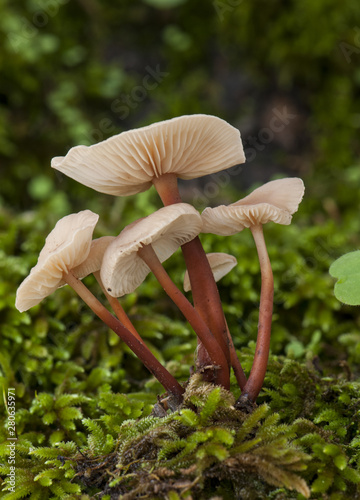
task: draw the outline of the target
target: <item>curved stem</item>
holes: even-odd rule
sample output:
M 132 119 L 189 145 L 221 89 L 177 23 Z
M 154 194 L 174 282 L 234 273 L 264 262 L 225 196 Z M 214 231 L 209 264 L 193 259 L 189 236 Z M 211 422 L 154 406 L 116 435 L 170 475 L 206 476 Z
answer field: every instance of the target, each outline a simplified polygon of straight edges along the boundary
M 244 389 L 242 397 L 250 399 L 254 403 L 262 387 L 265 377 L 269 355 L 273 304 L 274 286 L 271 265 L 267 251 L 262 226 L 257 225 L 250 228 L 254 238 L 259 258 L 261 273 L 261 289 L 259 315 L 258 331 L 255 355 L 253 363 L 249 377 Z
M 137 338 L 114 317 L 96 298 L 85 285 L 70 272 L 63 277 L 66 283 L 74 289 L 77 293 L 99 318 L 121 338 L 143 363 L 150 372 L 156 377 L 166 390 L 172 393 L 180 403 L 184 389 L 138 338 Z
M 230 367 L 230 355 L 227 334 L 227 330 L 218 289 L 209 263 L 198 236 L 191 241 L 181 246 L 183 253 L 190 280 L 194 304 L 197 311 L 213 333 L 225 356 L 227 363 L 223 368 L 229 371 Z M 181 197 L 178 188 L 176 174 L 166 174 L 153 180 L 154 185 L 165 206 L 181 202 Z M 202 363 L 201 356 L 199 362 Z
M 182 249 L 190 280 L 194 305 L 213 333 L 223 352 L 227 360 L 228 370 L 230 366 L 230 355 L 227 334 L 227 330 L 218 289 L 209 263 L 199 238 L 197 237 L 191 241 L 181 246 Z
M 228 389 L 230 386 L 228 370 L 220 369 L 227 366 L 227 362 L 224 353 L 219 347 L 218 343 L 206 324 L 203 320 L 200 315 L 176 286 L 171 279 L 163 267 L 151 245 L 147 245 L 138 250 L 138 254 L 149 267 L 165 291 L 184 315 L 205 347 L 213 364 L 220 368 L 217 370 L 216 377 L 218 383 Z
M 227 328 L 227 335 L 229 346 L 230 351 L 231 365 L 233 369 L 235 376 L 241 391 L 243 391 L 247 381 L 247 379 L 237 355 L 233 341 L 225 319 L 225 321 Z M 200 365 L 203 366 L 207 366 L 210 362 L 209 356 L 203 344 L 198 339 L 198 347 L 197 351 L 198 359 L 201 358 Z M 205 379 L 210 382 L 207 377 L 205 373 Z
M 93 273 L 108 301 L 111 307 L 122 324 L 137 338 L 143 343 L 144 343 L 143 339 L 142 339 L 129 318 L 118 299 L 109 295 L 102 282 L 100 275 L 100 270 Z

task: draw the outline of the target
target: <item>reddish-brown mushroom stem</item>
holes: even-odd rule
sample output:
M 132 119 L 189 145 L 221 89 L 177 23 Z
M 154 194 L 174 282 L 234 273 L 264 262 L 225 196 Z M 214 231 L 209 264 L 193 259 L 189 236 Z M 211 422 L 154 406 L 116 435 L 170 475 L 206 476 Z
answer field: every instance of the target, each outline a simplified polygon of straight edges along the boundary
M 76 292 L 101 320 L 121 338 L 143 363 L 146 367 L 157 379 L 164 387 L 168 391 L 174 395 L 179 403 L 181 402 L 184 389 L 148 349 L 143 342 L 138 339 L 113 316 L 96 298 L 85 285 L 70 272 L 63 277 L 67 284 L 73 288 Z
M 229 330 L 225 318 L 225 322 L 227 327 L 227 336 L 229 344 L 231 360 L 231 365 L 233 369 L 235 376 L 241 391 L 243 391 L 247 381 L 247 379 L 243 369 L 236 353 L 235 347 Z M 209 356 L 203 344 L 199 340 L 198 344 L 197 355 L 200 360 L 199 364 L 202 366 L 206 366 L 210 363 Z M 205 372 L 205 378 L 208 382 L 210 377 L 209 373 Z
M 272 269 L 265 242 L 262 225 L 255 225 L 250 228 L 254 238 L 259 258 L 261 273 L 261 289 L 259 313 L 258 333 L 255 354 L 253 363 L 249 377 L 243 391 L 242 398 L 247 398 L 254 403 L 262 387 L 265 377 L 269 355 L 273 304 L 274 286 Z
M 227 364 L 220 368 L 229 371 L 230 365 L 230 357 L 229 346 L 227 336 L 227 330 L 218 290 L 211 268 L 199 238 L 197 237 L 191 241 L 183 245 L 182 249 L 186 265 L 189 275 L 195 308 L 208 326 L 210 330 L 214 335 L 224 354 Z M 165 206 L 181 202 L 181 197 L 178 188 L 176 174 L 166 174 L 153 180 L 154 185 Z M 208 361 L 199 359 L 200 364 Z
M 194 305 L 213 333 L 225 355 L 229 370 L 230 364 L 230 356 L 226 324 L 224 320 L 224 315 L 217 286 L 209 263 L 199 238 L 197 236 L 195 239 L 183 245 L 182 249 L 190 280 Z
M 178 182 L 176 174 L 172 173 L 164 174 L 158 177 L 153 178 L 152 182 L 160 197 L 165 207 L 176 203 L 182 203 L 181 196 L 178 187 Z
M 217 341 L 201 316 L 181 292 L 172 281 L 159 260 L 154 250 L 151 245 L 146 245 L 138 250 L 138 255 L 141 257 L 151 270 L 165 291 L 184 315 L 205 347 L 210 357 L 211 363 L 217 367 L 215 378 L 217 383 L 228 389 L 230 386 L 228 370 L 220 369 L 227 366 L 226 358 Z
M 93 273 L 95 277 L 103 291 L 111 307 L 122 324 L 137 338 L 143 343 L 144 342 L 137 331 L 117 298 L 113 297 L 108 293 L 103 284 L 100 275 L 100 270 Z

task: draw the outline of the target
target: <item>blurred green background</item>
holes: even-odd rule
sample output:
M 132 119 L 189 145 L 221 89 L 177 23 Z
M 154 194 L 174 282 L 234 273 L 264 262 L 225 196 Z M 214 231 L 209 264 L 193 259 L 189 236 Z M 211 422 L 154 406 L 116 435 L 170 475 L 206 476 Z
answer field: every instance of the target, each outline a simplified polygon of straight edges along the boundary
M 185 199 L 200 209 L 207 205 L 235 201 L 252 187 L 278 176 L 302 176 L 306 185 L 306 195 L 290 228 L 271 226 L 265 230 L 277 288 L 274 314 L 273 351 L 301 358 L 322 354 L 335 364 L 342 359 L 360 360 L 359 329 L 358 309 L 342 307 L 333 296 L 333 281 L 328 275 L 328 266 L 341 254 L 359 247 L 360 235 L 359 204 L 360 169 L 358 136 L 360 124 L 360 4 L 349 0 L 339 3 L 332 0 L 307 1 L 191 0 L 125 0 L 118 2 L 88 0 L 0 1 L 0 150 L 1 160 L 0 205 L 0 270 L 4 279 L 0 293 L 5 351 L 11 351 L 18 325 L 31 319 L 14 311 L 14 291 L 36 261 L 45 237 L 60 217 L 89 207 L 102 215 L 94 235 L 114 234 L 134 219 L 152 212 L 160 203 L 153 191 L 124 199 L 98 194 L 50 168 L 51 157 L 65 155 L 70 147 L 79 144 L 92 144 L 123 131 L 183 114 L 202 113 L 218 115 L 240 129 L 248 162 L 239 168 L 180 185 Z M 260 284 L 257 259 L 250 236 L 245 231 L 231 239 L 203 236 L 206 251 L 227 251 L 239 257 L 239 266 L 224 280 L 221 291 L 237 348 L 256 338 L 256 312 Z M 144 329 L 142 306 L 152 300 L 153 311 L 181 319 L 164 298 L 152 277 L 127 304 Z M 166 265 L 180 287 L 184 271 L 182 259 L 176 256 Z M 58 319 L 65 318 L 70 306 L 61 307 L 61 291 L 43 307 L 56 310 Z M 162 332 L 153 346 L 161 357 Z M 191 364 L 193 344 L 187 348 Z
M 360 168 L 358 135 L 360 124 L 360 4 L 351 0 L 286 1 L 214 0 L 124 0 L 120 2 L 89 0 L 43 0 L 14 1 L 0 0 L 0 157 L 0 269 L 4 281 L 0 293 L 3 325 L 23 323 L 26 317 L 13 310 L 15 289 L 35 263 L 45 237 L 60 217 L 87 208 L 102 215 L 94 235 L 115 234 L 132 220 L 150 213 L 161 205 L 152 190 L 139 196 L 117 198 L 97 193 L 50 168 L 51 157 L 65 155 L 71 146 L 95 143 L 119 132 L 183 114 L 206 113 L 221 117 L 240 129 L 248 162 L 239 168 L 181 184 L 184 199 L 199 208 L 237 200 L 252 187 L 278 176 L 302 176 L 307 192 L 290 228 L 271 226 L 265 229 L 277 287 L 274 315 L 273 351 L 301 357 L 325 353 L 332 360 L 352 356 L 360 360 L 360 349 L 352 349 L 358 344 L 360 319 L 356 308 L 342 307 L 333 296 L 333 281 L 328 274 L 328 267 L 339 255 L 359 247 Z M 256 337 L 256 312 L 260 284 L 257 259 L 251 238 L 245 231 L 233 238 L 202 237 L 207 251 L 227 251 L 237 256 L 240 264 L 225 281 L 221 291 L 237 347 L 245 346 Z M 136 319 L 141 304 L 153 299 L 152 310 L 181 319 L 170 307 L 152 278 L 128 304 L 139 301 L 131 311 Z M 167 265 L 179 287 L 184 271 L 183 260 L 175 256 Z M 15 331 L 2 328 L 6 350 L 11 351 Z M 58 318 L 66 317 L 66 307 L 58 310 Z M 61 292 L 55 306 L 60 308 Z
M 236 177 L 238 189 L 248 188 L 252 183 L 267 181 L 278 173 L 303 176 L 307 181 L 308 193 L 320 202 L 329 199 L 349 202 L 341 186 L 347 180 L 358 185 L 360 174 L 349 167 L 358 166 L 360 114 L 360 5 L 352 0 L 285 1 L 215 0 L 124 0 L 117 2 L 90 0 L 36 0 L 18 1 L 0 0 L 0 108 L 1 202 L 15 211 L 34 209 L 62 190 L 66 199 L 57 199 L 54 203 L 66 205 L 64 212 L 83 208 L 94 193 L 50 169 L 51 157 L 64 155 L 74 145 L 95 143 L 119 132 L 183 114 L 204 113 L 217 115 L 239 128 L 244 140 L 248 163 Z M 196 183 L 188 187 L 189 197 L 198 195 Z M 274 120 L 275 115 L 288 117 L 281 122 Z M 111 203 L 106 196 L 101 203 Z

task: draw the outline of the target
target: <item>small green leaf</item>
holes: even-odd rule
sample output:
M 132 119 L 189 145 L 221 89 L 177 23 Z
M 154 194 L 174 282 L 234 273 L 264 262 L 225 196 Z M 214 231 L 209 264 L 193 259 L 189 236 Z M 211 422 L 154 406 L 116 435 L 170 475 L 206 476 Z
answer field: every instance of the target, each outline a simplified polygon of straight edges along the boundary
M 339 279 L 335 285 L 334 292 L 337 299 L 346 304 L 351 305 L 360 305 L 360 250 L 358 250 L 344 255 L 335 261 L 330 267 L 329 271 L 331 276 Z
M 338 469 L 343 470 L 346 468 L 347 464 L 347 460 L 345 456 L 341 454 L 338 454 L 334 459 L 334 463 Z
M 40 477 L 38 480 L 41 485 L 44 486 L 48 486 L 52 485 L 52 479 L 48 477 Z M 33 479 L 36 480 L 37 480 L 37 478 Z
M 49 425 L 56 421 L 57 415 L 55 411 L 51 411 L 46 413 L 45 414 L 42 419 L 45 425 Z
M 359 484 L 360 482 L 360 473 L 354 469 L 352 469 L 349 467 L 347 467 L 342 473 L 343 478 L 356 484 Z
M 323 449 L 323 452 L 327 455 L 335 457 L 335 456 L 339 454 L 339 447 L 334 444 L 326 444 Z
M 199 418 L 196 414 L 196 413 L 189 409 L 183 409 L 181 412 L 181 417 L 179 418 L 183 424 L 187 425 L 191 427 L 195 427 L 199 422 Z
M 50 444 L 53 446 L 63 441 L 65 435 L 63 430 L 56 430 L 50 435 L 49 440 Z
M 333 482 L 333 476 L 334 475 L 330 474 L 321 473 L 318 477 L 313 483 L 311 487 L 312 492 L 317 493 L 323 493 L 327 491 Z

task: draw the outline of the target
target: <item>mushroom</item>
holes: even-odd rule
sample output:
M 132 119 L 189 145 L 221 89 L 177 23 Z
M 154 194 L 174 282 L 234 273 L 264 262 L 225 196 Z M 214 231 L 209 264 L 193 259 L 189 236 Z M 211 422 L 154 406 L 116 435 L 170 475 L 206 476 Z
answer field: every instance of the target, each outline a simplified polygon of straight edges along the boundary
M 51 166 L 80 182 L 101 192 L 116 195 L 128 195 L 142 192 L 154 184 L 165 206 L 182 201 L 177 184 L 177 178 L 190 179 L 217 172 L 237 164 L 243 163 L 245 159 L 239 131 L 221 119 L 213 116 L 199 114 L 183 116 L 160 122 L 139 129 L 127 131 L 92 146 L 78 146 L 71 149 L 65 157 L 54 157 Z M 229 363 L 230 359 L 229 349 L 226 337 L 226 329 L 219 294 L 203 249 L 197 236 L 182 248 L 192 284 L 194 304 L 214 334 Z
M 22 312 L 38 304 L 60 286 L 67 284 L 71 286 L 91 309 L 125 342 L 142 361 L 149 370 L 167 390 L 171 392 L 180 400 L 184 391 L 180 385 L 161 364 L 154 356 L 141 339 L 136 337 L 107 310 L 78 278 L 71 270 L 75 269 L 77 276 L 84 277 L 89 270 L 93 270 L 97 267 L 96 262 L 97 258 L 94 249 L 90 260 L 86 262 L 91 250 L 92 234 L 99 216 L 88 210 L 64 217 L 58 222 L 47 238 L 44 246 L 39 255 L 38 262 L 17 290 L 16 305 L 17 309 Z M 103 242 L 95 244 L 95 248 L 105 244 Z
M 189 204 L 182 203 L 167 207 L 163 207 L 147 217 L 138 220 L 126 227 L 120 234 L 108 247 L 105 252 L 101 269 L 101 279 L 108 293 L 116 298 L 132 292 L 144 281 L 150 270 L 137 253 L 139 249 L 149 244 L 153 246 L 161 262 L 165 261 L 178 249 L 180 245 L 192 239 L 201 231 L 202 223 L 200 214 Z
M 141 284 L 151 269 L 165 291 L 182 312 L 204 345 L 209 354 L 211 361 L 215 366 L 222 367 L 227 366 L 227 361 L 215 338 L 199 314 L 172 281 L 161 264 L 175 252 L 178 247 L 194 238 L 200 232 L 202 227 L 201 216 L 192 206 L 184 203 L 179 203 L 162 208 L 145 218 L 139 220 L 124 229 L 120 234 L 109 246 L 105 252 L 101 270 L 101 279 L 110 295 L 121 296 L 132 291 Z M 229 388 L 229 373 L 225 370 L 219 370 L 216 377 L 219 383 L 225 387 Z
M 106 194 L 126 196 L 142 192 L 150 188 L 153 182 L 159 181 L 165 175 L 171 175 L 185 179 L 190 179 L 216 172 L 245 161 L 240 139 L 239 131 L 221 119 L 213 116 L 199 114 L 178 117 L 141 128 L 124 132 L 92 146 L 77 146 L 71 149 L 65 157 L 56 157 L 52 159 L 51 166 L 83 184 Z M 164 192 L 168 191 L 164 186 Z
M 82 279 L 91 274 L 96 274 L 100 270 L 103 257 L 105 251 L 109 244 L 114 240 L 115 236 L 104 236 L 91 241 L 89 252 L 87 256 L 83 262 L 72 269 L 72 273 L 79 279 Z
M 203 232 L 221 235 L 233 235 L 245 228 L 250 228 L 254 238 L 259 258 L 262 279 L 260 300 L 258 334 L 253 365 L 242 395 L 242 399 L 248 399 L 254 403 L 261 389 L 265 376 L 269 353 L 274 289 L 271 265 L 267 251 L 263 233 L 262 225 L 270 221 L 286 225 L 290 224 L 293 213 L 297 210 L 304 193 L 304 185 L 302 180 L 298 178 L 287 178 L 269 182 L 255 190 L 244 198 L 228 206 L 221 206 L 214 208 L 206 208 L 202 214 L 203 224 Z
M 101 280 L 100 273 L 101 264 L 103 259 L 104 252 L 108 246 L 115 238 L 114 236 L 106 236 L 99 238 L 92 241 L 89 254 L 84 262 L 71 270 L 75 277 L 81 279 L 93 273 L 96 279 L 103 291 L 108 301 L 116 315 L 123 325 L 143 343 L 142 339 L 118 300 L 112 296 L 108 294 Z
M 66 284 L 64 277 L 67 274 L 74 268 L 80 268 L 79 276 L 86 273 L 84 264 L 90 252 L 93 231 L 97 223 L 99 216 L 89 210 L 85 210 L 76 214 L 72 214 L 60 219 L 46 239 L 45 244 L 39 255 L 37 264 L 32 269 L 29 276 L 25 279 L 17 290 L 16 301 L 15 305 L 20 312 L 25 311 L 38 304 L 46 297 L 52 293 L 58 288 Z
M 216 282 L 218 281 L 232 270 L 237 265 L 237 260 L 234 256 L 224 253 L 208 253 L 206 255 Z M 237 381 L 241 389 L 243 389 L 247 381 L 246 377 L 236 353 L 235 348 L 225 319 L 227 331 L 227 338 L 229 345 L 231 365 L 232 365 Z M 209 363 L 208 355 L 201 342 L 198 342 L 198 365 L 201 367 L 206 367 Z M 191 286 L 188 274 L 186 270 L 184 278 L 184 291 L 186 292 L 191 290 Z
M 209 262 L 215 281 L 217 282 L 223 278 L 227 274 L 235 267 L 237 263 L 237 259 L 233 256 L 225 253 L 207 253 L 206 256 Z M 188 271 L 186 271 L 184 277 L 184 282 L 183 287 L 185 292 L 191 291 L 191 285 L 189 277 Z

